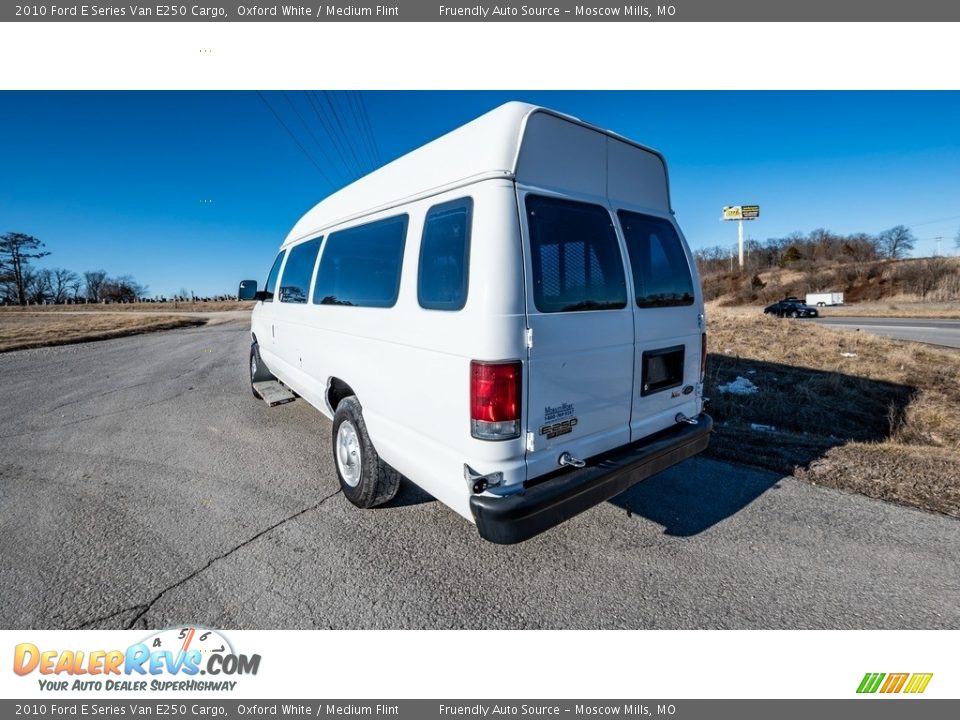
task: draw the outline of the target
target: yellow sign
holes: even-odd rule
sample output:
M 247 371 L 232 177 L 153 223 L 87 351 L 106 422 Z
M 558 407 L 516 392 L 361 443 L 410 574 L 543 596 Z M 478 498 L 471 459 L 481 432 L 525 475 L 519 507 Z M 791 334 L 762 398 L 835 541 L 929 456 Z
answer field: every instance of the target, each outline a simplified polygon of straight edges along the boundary
M 757 219 L 760 214 L 760 209 L 758 205 L 745 205 L 743 206 L 728 206 L 723 208 L 723 220 L 748 220 Z

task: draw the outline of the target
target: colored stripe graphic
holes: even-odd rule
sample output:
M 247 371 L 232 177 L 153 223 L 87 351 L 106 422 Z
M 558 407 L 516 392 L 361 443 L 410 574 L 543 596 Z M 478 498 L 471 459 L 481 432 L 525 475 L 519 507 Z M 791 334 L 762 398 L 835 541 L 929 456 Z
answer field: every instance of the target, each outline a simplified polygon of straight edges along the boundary
M 906 682 L 910 674 L 908 673 L 890 673 L 880 690 L 881 693 L 899 693 Z
M 885 673 L 866 673 L 856 692 L 859 693 L 875 693 L 879 687 L 881 682 L 885 678 Z
M 915 673 L 912 676 L 904 691 L 906 693 L 923 693 L 932 678 L 933 674 L 931 673 Z
M 870 694 L 879 692 L 883 694 L 891 694 L 902 693 L 916 694 L 923 693 L 933 677 L 933 673 L 892 673 L 888 675 L 881 673 L 871 673 L 867 672 L 855 692 L 862 694 Z

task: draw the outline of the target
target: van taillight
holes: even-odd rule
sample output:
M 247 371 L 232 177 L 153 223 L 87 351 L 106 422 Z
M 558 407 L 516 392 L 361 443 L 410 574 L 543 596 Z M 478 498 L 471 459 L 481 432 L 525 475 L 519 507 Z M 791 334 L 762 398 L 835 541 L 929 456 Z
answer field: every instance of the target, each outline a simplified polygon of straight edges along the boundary
M 470 374 L 471 435 L 475 438 L 487 440 L 501 440 L 520 437 L 522 370 L 521 361 L 503 362 L 491 362 L 471 361 Z
M 706 333 L 702 333 L 700 364 L 700 383 L 702 384 L 705 378 L 707 351 L 707 346 Z

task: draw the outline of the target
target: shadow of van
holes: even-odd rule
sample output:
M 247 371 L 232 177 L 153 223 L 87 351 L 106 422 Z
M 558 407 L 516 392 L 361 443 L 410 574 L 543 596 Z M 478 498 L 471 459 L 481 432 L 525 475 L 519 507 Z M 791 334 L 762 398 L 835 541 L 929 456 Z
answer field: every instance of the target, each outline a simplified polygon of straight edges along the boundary
M 743 509 L 776 483 L 783 474 L 792 474 L 797 467 L 806 468 L 832 448 L 851 442 L 881 442 L 894 436 L 906 423 L 906 410 L 916 389 L 912 387 L 848 374 L 714 354 L 708 356 L 705 395 L 711 399 L 706 409 L 715 420 L 715 430 L 704 456 L 761 468 L 772 473 L 725 465 L 713 472 L 701 472 L 695 458 L 649 479 L 612 499 L 612 503 L 664 526 L 666 534 L 684 536 L 700 533 Z

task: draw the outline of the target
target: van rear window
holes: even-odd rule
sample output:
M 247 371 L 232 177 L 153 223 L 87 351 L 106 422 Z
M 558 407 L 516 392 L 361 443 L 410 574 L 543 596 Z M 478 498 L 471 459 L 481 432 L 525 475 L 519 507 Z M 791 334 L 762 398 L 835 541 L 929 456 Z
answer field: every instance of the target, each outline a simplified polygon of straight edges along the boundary
M 314 304 L 374 307 L 392 307 L 396 302 L 399 291 L 402 261 L 409 217 L 405 214 L 332 233 L 327 239 L 321 258 L 313 295 Z
M 526 201 L 533 280 L 534 303 L 540 312 L 548 313 L 616 309 L 625 308 L 627 299 L 625 274 L 616 234 L 608 211 L 599 205 L 528 194 Z
M 468 288 L 469 254 L 472 208 L 472 198 L 464 198 L 432 207 L 428 212 L 425 220 L 420 252 L 418 280 L 418 302 L 424 309 L 457 310 L 464 308 Z
M 689 264 L 680 239 L 673 225 L 667 220 L 638 213 L 620 210 L 618 214 L 630 257 L 636 294 L 637 306 L 646 308 L 691 305 L 694 301 L 694 290 Z

